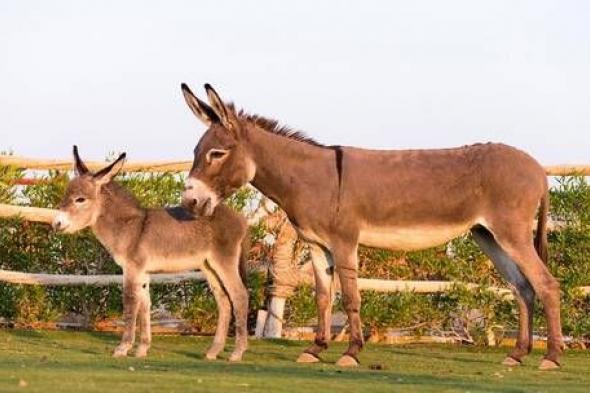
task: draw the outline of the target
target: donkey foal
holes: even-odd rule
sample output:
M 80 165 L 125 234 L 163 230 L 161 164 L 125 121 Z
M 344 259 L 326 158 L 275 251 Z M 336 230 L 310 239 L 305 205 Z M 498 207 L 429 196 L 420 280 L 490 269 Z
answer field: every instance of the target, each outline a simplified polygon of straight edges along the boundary
M 247 223 L 243 217 L 223 204 L 218 207 L 212 216 L 196 217 L 179 207 L 166 209 L 143 209 L 133 196 L 117 183 L 112 180 L 124 165 L 125 153 L 107 167 L 93 174 L 81 160 L 74 145 L 75 176 L 69 183 L 58 214 L 53 223 L 54 229 L 68 234 L 89 227 L 123 270 L 123 299 L 125 328 L 121 342 L 115 349 L 113 356 L 125 356 L 134 344 L 136 321 L 139 316 L 140 342 L 134 355 L 140 357 L 146 356 L 151 343 L 150 314 L 149 273 L 158 271 L 175 272 L 193 269 L 201 269 L 206 277 L 217 302 L 219 314 L 216 332 L 212 345 L 206 353 L 206 359 L 215 359 L 224 347 L 231 317 L 232 305 L 235 319 L 236 345 L 229 361 L 239 361 L 247 347 L 248 292 L 244 284 L 246 255 L 248 251 L 247 240 Z

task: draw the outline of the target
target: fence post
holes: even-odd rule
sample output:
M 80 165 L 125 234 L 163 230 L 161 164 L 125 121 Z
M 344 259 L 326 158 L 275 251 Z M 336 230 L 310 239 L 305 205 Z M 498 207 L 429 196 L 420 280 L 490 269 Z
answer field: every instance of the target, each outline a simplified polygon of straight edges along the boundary
M 267 310 L 259 309 L 257 313 L 257 318 L 255 328 L 254 336 L 257 338 L 262 338 L 264 335 L 264 331 L 268 313 L 267 314 Z
M 267 289 L 270 300 L 268 306 L 267 317 L 264 330 L 264 337 L 273 338 L 280 338 L 282 333 L 284 312 L 286 300 L 300 283 L 299 273 L 295 265 L 296 254 L 295 248 L 298 236 L 295 230 L 289 223 L 285 215 L 278 215 L 279 221 L 275 227 L 276 239 L 274 246 L 274 253 L 271 267 L 269 271 L 272 278 L 270 285 Z
M 283 320 L 286 298 L 277 296 L 273 296 L 270 301 L 264 332 L 264 337 L 269 338 L 281 338 L 284 320 Z

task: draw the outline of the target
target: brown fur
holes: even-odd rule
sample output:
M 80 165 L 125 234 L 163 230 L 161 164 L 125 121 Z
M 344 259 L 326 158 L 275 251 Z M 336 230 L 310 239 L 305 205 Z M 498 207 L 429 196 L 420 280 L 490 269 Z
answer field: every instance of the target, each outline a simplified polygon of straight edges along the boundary
M 124 275 L 124 308 L 125 330 L 121 343 L 114 352 L 114 356 L 125 356 L 134 343 L 136 319 L 140 319 L 141 341 L 135 356 L 145 356 L 151 344 L 149 298 L 149 272 L 173 272 L 195 269 L 202 269 L 218 302 L 219 316 L 217 329 L 213 344 L 207 353 L 207 358 L 212 359 L 223 349 L 230 321 L 232 304 L 236 321 L 236 349 L 229 359 L 235 361 L 240 360 L 247 345 L 247 329 L 248 295 L 245 285 L 245 260 L 248 250 L 247 224 L 244 218 L 225 205 L 220 205 L 209 217 L 196 217 L 182 207 L 162 209 L 143 209 L 136 199 L 120 185 L 111 180 L 122 166 L 123 158 L 95 174 L 90 174 L 75 150 L 76 165 L 78 176 L 69 183 L 54 225 L 58 229 L 69 233 L 89 227 L 122 268 Z
M 331 301 L 329 287 L 331 270 L 321 266 L 333 265 L 339 277 L 351 331 L 349 347 L 339 364 L 348 365 L 356 358 L 363 344 L 360 316 L 360 295 L 357 283 L 357 244 L 401 250 L 417 250 L 442 244 L 471 230 L 476 240 L 512 286 L 518 299 L 521 319 L 519 338 L 510 359 L 518 361 L 531 349 L 532 306 L 535 292 L 544 305 L 549 333 L 547 361 L 558 364 L 562 343 L 559 309 L 559 285 L 543 263 L 546 253 L 547 180 L 543 168 L 530 156 L 512 147 L 500 144 L 480 144 L 450 149 L 426 150 L 372 150 L 337 146 L 327 147 L 292 132 L 273 121 L 225 107 L 213 89 L 205 85 L 212 107 L 192 111 L 210 127 L 197 144 L 189 181 L 200 186 L 184 193 L 183 200 L 187 205 L 222 200 L 243 184 L 250 182 L 283 209 L 302 237 L 324 252 L 316 252 L 316 296 L 319 312 L 319 327 L 315 342 L 306 352 L 314 356 L 327 347 Z M 190 107 L 205 106 L 183 85 L 185 99 Z M 536 249 L 531 234 L 531 225 L 541 205 Z M 221 120 L 209 123 L 197 114 L 200 110 L 214 111 Z M 225 151 L 222 159 L 209 162 L 204 159 L 213 148 Z

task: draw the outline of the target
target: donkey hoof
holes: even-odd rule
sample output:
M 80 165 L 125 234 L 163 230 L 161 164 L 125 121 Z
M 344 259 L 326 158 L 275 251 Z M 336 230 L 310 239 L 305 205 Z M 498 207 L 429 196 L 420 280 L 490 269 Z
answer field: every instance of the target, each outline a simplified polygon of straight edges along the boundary
M 148 352 L 149 347 L 139 346 L 135 352 L 135 357 L 142 358 L 142 357 L 146 357 Z
M 337 366 L 341 367 L 345 367 L 349 368 L 358 367 L 359 365 L 358 361 L 351 356 L 347 355 L 343 355 L 336 363 Z
M 551 360 L 547 359 L 543 359 L 540 364 L 539 366 L 539 370 L 545 371 L 556 370 L 560 369 L 560 365 L 557 363 Z
M 115 350 L 112 355 L 114 358 L 125 357 L 127 356 L 128 350 L 124 349 L 115 349 Z
M 502 363 L 504 366 L 513 367 L 520 366 L 521 364 L 521 362 L 510 356 L 507 356 L 502 362 Z
M 207 352 L 205 355 L 205 359 L 208 360 L 212 361 L 217 359 L 217 355 L 218 355 L 216 352 L 214 353 Z
M 243 354 L 240 351 L 239 353 L 233 352 L 228 359 L 229 362 L 240 362 L 242 359 Z
M 320 361 L 319 357 L 316 356 L 306 352 L 302 352 L 304 353 L 300 354 L 296 361 L 298 363 L 316 363 Z

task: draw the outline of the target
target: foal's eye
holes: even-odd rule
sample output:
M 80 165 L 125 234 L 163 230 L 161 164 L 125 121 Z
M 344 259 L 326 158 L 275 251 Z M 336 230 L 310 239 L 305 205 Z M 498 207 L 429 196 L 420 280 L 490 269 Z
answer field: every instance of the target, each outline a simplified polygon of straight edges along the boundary
M 80 204 L 85 202 L 86 200 L 87 199 L 83 197 L 79 197 L 75 199 L 75 203 L 76 203 Z

